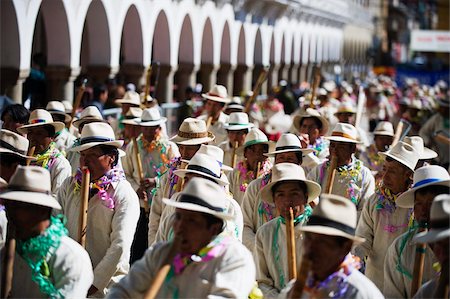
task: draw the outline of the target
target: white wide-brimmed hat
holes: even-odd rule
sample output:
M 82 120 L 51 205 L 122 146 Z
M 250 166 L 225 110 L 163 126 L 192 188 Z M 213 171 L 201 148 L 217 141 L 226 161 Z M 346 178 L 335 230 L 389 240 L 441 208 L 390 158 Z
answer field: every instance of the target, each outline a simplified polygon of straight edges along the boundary
M 136 121 L 142 117 L 143 110 L 141 108 L 137 107 L 130 107 L 126 114 L 125 114 L 124 118 L 121 122 L 123 123 L 121 124 L 138 125 L 138 124 Z
M 202 93 L 202 97 L 206 99 L 223 103 L 228 103 L 231 101 L 228 95 L 226 87 L 222 85 L 214 85 L 212 89 L 206 93 Z
M 226 212 L 229 200 L 223 187 L 209 180 L 203 178 L 193 177 L 187 184 L 182 192 L 180 193 L 178 202 L 167 198 L 163 198 L 163 201 L 166 205 L 181 209 L 209 214 L 221 219 L 225 221 L 233 218 L 232 214 Z
M 320 134 L 323 135 L 327 133 L 329 128 L 329 123 L 326 119 L 326 118 L 321 115 L 317 110 L 311 108 L 307 108 L 304 114 L 298 114 L 294 116 L 293 121 L 294 126 L 299 133 L 300 131 L 300 125 L 302 121 L 302 119 L 307 118 L 314 118 L 318 119 L 321 123 L 322 124 L 322 128 L 320 130 Z
M 221 167 L 222 171 L 226 172 L 230 172 L 234 169 L 227 165 L 223 165 L 224 152 L 222 149 L 217 146 L 213 145 L 210 145 L 202 144 L 197 152 L 198 153 L 200 153 L 208 155 L 214 158 L 218 162 Z
M 416 165 L 419 159 L 419 154 L 414 147 L 400 140 L 395 146 L 388 151 L 379 153 L 383 158 L 389 157 L 395 160 L 408 168 L 413 171 L 414 171 Z
M 436 152 L 424 146 L 424 143 L 422 137 L 418 136 L 407 136 L 402 140 L 406 143 L 412 146 L 419 154 L 419 160 L 427 160 L 436 158 L 438 155 Z
M 6 190 L 0 194 L 0 199 L 22 202 L 42 206 L 48 207 L 59 210 L 61 207 L 57 200 L 52 196 L 51 187 L 51 180 L 49 171 L 39 166 L 24 166 L 18 165 L 15 172 L 12 176 Z
M 330 93 L 335 89 L 336 89 L 336 83 L 333 81 L 327 81 L 323 83 L 323 87 L 326 91 Z
M 174 174 L 182 178 L 188 173 L 193 173 L 201 175 L 207 177 L 216 181 L 220 185 L 225 187 L 229 183 L 221 179 L 221 166 L 217 160 L 213 157 L 206 154 L 197 152 L 191 159 L 185 169 L 178 169 L 174 171 Z
M 47 103 L 46 110 L 50 112 L 51 115 L 56 114 L 61 115 L 65 117 L 65 122 L 70 122 L 72 118 L 71 117 L 71 116 L 66 113 L 66 109 L 63 103 L 59 101 L 51 101 Z
M 357 236 L 355 236 L 357 221 L 357 214 L 356 207 L 351 201 L 344 197 L 332 194 L 322 194 L 319 203 L 314 209 L 306 225 L 303 226 L 299 229 L 304 232 L 309 232 L 326 235 L 344 237 L 357 243 L 361 243 L 365 241 L 365 239 Z
M 27 156 L 29 144 L 29 140 L 26 138 L 14 132 L 5 129 L 1 129 L 0 134 L 0 153 L 12 154 L 25 159 L 36 159 L 33 157 Z
M 145 95 L 145 92 L 141 92 L 140 95 L 141 102 L 148 103 L 150 103 L 154 101 L 154 98 L 149 94 Z
M 343 102 L 339 105 L 338 110 L 333 114 L 336 115 L 343 113 L 349 113 L 356 114 L 356 110 L 354 106 L 351 102 L 347 101 Z
M 141 118 L 137 119 L 135 119 L 136 124 L 140 126 L 159 126 L 167 121 L 167 117 L 162 117 L 160 113 L 158 108 L 154 107 L 152 108 L 148 108 L 143 110 Z
M 237 96 L 236 96 L 231 99 L 231 103 L 230 101 L 226 106 L 226 109 L 238 109 L 242 111 L 246 108 L 242 105 L 242 102 L 241 97 Z
M 399 196 L 396 201 L 396 205 L 400 207 L 407 208 L 413 208 L 414 206 L 415 193 L 416 191 L 429 186 L 439 185 L 446 186 L 450 187 L 450 176 L 446 169 L 440 166 L 436 165 L 427 165 L 417 169 L 414 173 L 413 178 L 413 184 L 412 188 L 406 191 Z
M 387 121 L 380 121 L 375 128 L 375 129 L 373 132 L 374 135 L 390 136 L 393 137 L 394 135 L 394 129 L 392 123 L 391 123 Z
M 98 122 L 106 122 L 103 118 L 99 110 L 96 106 L 89 106 L 87 107 L 81 111 L 79 119 L 76 120 L 72 123 L 75 128 L 79 128 L 79 127 L 82 123 L 95 121 Z
M 170 139 L 172 141 L 178 144 L 185 145 L 196 145 L 211 142 L 216 138 L 212 133 L 207 131 L 206 124 L 204 120 L 193 118 L 186 118 L 182 123 L 179 128 L 178 133 Z
M 296 164 L 290 163 L 279 163 L 274 165 L 272 169 L 272 177 L 270 182 L 261 189 L 261 195 L 263 200 L 269 203 L 273 203 L 272 187 L 276 184 L 280 182 L 293 181 L 300 181 L 305 183 L 307 187 L 307 194 L 308 192 L 307 202 L 309 203 L 319 196 L 321 192 L 321 186 L 317 183 L 313 181 L 307 179 L 304 171 L 302 167 Z
M 435 197 L 432 203 L 430 213 L 430 217 L 429 230 L 418 234 L 413 238 L 413 242 L 418 243 L 433 243 L 450 237 L 450 220 L 450 194 L 442 194 Z
M 133 91 L 127 91 L 124 96 L 123 98 L 115 100 L 115 103 L 120 105 L 124 104 L 128 104 L 138 106 L 140 106 L 141 103 L 140 96 L 137 92 Z
M 22 134 L 26 134 L 30 128 L 33 128 L 38 126 L 49 125 L 53 126 L 55 130 L 55 133 L 60 131 L 65 128 L 65 124 L 61 122 L 54 122 L 50 112 L 47 111 L 43 109 L 37 109 L 32 112 L 31 113 L 29 119 L 29 124 L 25 125 L 22 126 L 17 128 L 17 131 Z
M 112 146 L 116 148 L 120 148 L 123 144 L 123 140 L 116 140 L 114 132 L 112 128 L 109 124 L 100 122 L 86 124 L 83 128 L 80 139 L 80 145 L 69 149 L 66 151 L 73 151 L 80 152 L 88 149 L 98 145 L 107 145 Z
M 269 145 L 269 147 L 275 143 L 273 142 L 268 140 L 267 136 L 260 129 L 256 128 L 252 128 L 246 136 L 245 140 L 243 145 L 239 146 L 236 150 L 236 154 L 241 155 L 244 153 L 244 149 L 247 147 L 257 144 L 265 144 Z
M 292 119 L 290 115 L 286 114 L 285 114 L 284 110 L 280 110 L 274 114 L 268 119 L 266 125 L 265 123 L 264 129 L 267 134 L 275 134 L 288 132 L 292 125 Z
M 66 114 L 71 114 L 73 109 L 73 105 L 72 102 L 71 102 L 67 100 L 63 100 L 61 103 L 64 105 L 64 109 Z
M 337 123 L 335 127 L 332 132 L 331 136 L 325 136 L 324 138 L 329 140 L 331 141 L 342 142 L 353 143 L 358 144 L 363 142 L 358 141 L 358 132 L 356 128 L 352 125 L 347 123 Z
M 234 112 L 229 115 L 229 122 L 224 125 L 225 130 L 238 130 L 249 129 L 254 127 L 254 124 L 250 123 L 249 120 L 247 113 L 241 112 Z
M 286 134 L 282 134 L 276 144 L 275 150 L 266 154 L 265 155 L 269 157 L 272 157 L 279 153 L 290 152 L 302 152 L 303 156 L 308 154 L 314 151 L 315 150 L 311 149 L 302 148 L 300 140 L 295 134 L 289 133 L 284 133 Z
M 8 184 L 4 179 L 0 177 L 0 190 L 5 188 L 9 185 Z

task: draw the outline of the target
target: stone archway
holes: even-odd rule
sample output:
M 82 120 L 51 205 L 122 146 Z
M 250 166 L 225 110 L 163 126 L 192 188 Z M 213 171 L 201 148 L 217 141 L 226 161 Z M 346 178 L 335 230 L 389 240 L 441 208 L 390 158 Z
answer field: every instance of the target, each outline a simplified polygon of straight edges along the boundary
M 233 88 L 233 77 L 232 75 L 234 70 L 232 69 L 231 62 L 231 42 L 230 31 L 229 27 L 228 22 L 225 22 L 224 27 L 222 33 L 221 43 L 220 60 L 220 67 L 217 74 L 217 84 L 225 85 L 230 95 Z
M 179 49 L 178 54 L 178 68 L 174 78 L 176 89 L 174 93 L 174 98 L 180 102 L 184 100 L 185 96 L 185 91 L 188 86 L 193 88 L 196 83 L 196 79 L 194 65 L 193 31 L 191 19 L 189 15 L 187 14 L 184 19 L 182 25 L 180 35 Z
M 246 59 L 245 55 L 246 51 L 245 39 L 246 39 L 245 33 L 243 25 L 242 25 L 240 30 L 238 42 L 237 59 L 237 66 L 234 72 L 233 93 L 235 95 L 239 95 L 244 89 L 245 84 L 244 83 L 245 74 L 247 70 Z
M 162 9 L 159 13 L 156 21 L 152 44 L 152 60 L 157 67 L 155 67 L 152 73 L 152 85 L 155 89 L 154 96 L 159 102 L 171 102 L 173 98 L 173 82 L 172 67 L 170 61 L 171 46 L 169 25 L 166 13 Z
M 214 64 L 214 53 L 213 34 L 211 20 L 207 18 L 204 26 L 202 38 L 201 55 L 201 64 L 200 69 L 197 74 L 197 81 L 203 85 L 203 91 L 208 91 L 216 83 L 217 79 L 217 70 Z

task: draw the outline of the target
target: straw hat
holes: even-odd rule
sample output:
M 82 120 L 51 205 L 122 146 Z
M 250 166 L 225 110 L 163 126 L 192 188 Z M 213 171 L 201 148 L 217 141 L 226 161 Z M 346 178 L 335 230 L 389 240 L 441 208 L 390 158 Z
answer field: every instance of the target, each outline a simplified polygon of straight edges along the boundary
M 356 128 L 352 125 L 347 123 L 337 123 L 335 127 L 332 132 L 331 136 L 325 136 L 324 138 L 329 140 L 332 141 L 340 142 L 355 143 L 363 143 L 359 141 L 358 140 L 358 132 Z
M 274 144 L 273 142 L 268 140 L 267 136 L 260 130 L 257 128 L 252 128 L 246 136 L 245 140 L 243 145 L 239 146 L 236 150 L 236 154 L 241 155 L 244 153 L 244 149 L 247 147 L 257 144 L 266 144 L 270 146 L 270 145 Z
M 416 243 L 433 243 L 450 237 L 450 228 L 449 224 L 450 212 L 450 194 L 442 194 L 435 197 L 432 203 L 430 213 L 430 218 L 429 229 L 427 232 L 423 232 L 416 235 L 412 240 Z
M 193 177 L 188 183 L 181 193 L 178 201 L 171 200 L 167 198 L 163 198 L 163 201 L 166 205 L 185 210 L 200 212 L 212 215 L 225 221 L 233 218 L 232 214 L 226 212 L 229 201 L 223 187 L 213 182 L 203 178 Z
M 412 188 L 403 193 L 398 197 L 396 201 L 396 205 L 405 208 L 413 208 L 414 204 L 415 192 L 419 190 L 428 186 L 441 185 L 450 187 L 450 176 L 446 169 L 440 166 L 434 165 L 428 165 L 418 168 L 414 173 L 413 180 L 413 184 Z
M 247 113 L 241 112 L 234 112 L 229 115 L 229 119 L 228 123 L 225 124 L 224 127 L 227 130 L 238 130 L 249 129 L 254 127 L 254 124 L 250 123 L 249 124 L 249 119 Z
M 29 144 L 29 140 L 26 138 L 14 132 L 4 129 L 0 130 L 0 153 L 14 154 L 19 157 L 26 159 L 34 159 L 36 158 L 27 155 Z
M 373 133 L 375 135 L 391 136 L 392 138 L 394 135 L 394 129 L 392 123 L 391 123 L 387 121 L 380 121 L 377 125 Z
M 310 118 L 314 117 L 320 121 L 322 125 L 322 129 L 320 130 L 320 134 L 323 135 L 327 133 L 329 128 L 329 124 L 327 120 L 316 110 L 311 108 L 307 108 L 304 114 L 298 114 L 294 116 L 293 122 L 294 126 L 299 133 L 300 131 L 300 125 L 302 121 L 303 118 Z
M 412 146 L 419 154 L 419 160 L 427 160 L 436 158 L 438 155 L 436 152 L 424 146 L 424 143 L 422 137 L 418 136 L 406 136 L 402 141 Z
M 188 164 L 188 166 L 184 169 L 179 169 L 174 171 L 174 174 L 184 179 L 186 173 L 192 173 L 199 174 L 206 177 L 210 178 L 217 182 L 219 185 L 224 186 L 228 185 L 229 183 L 221 179 L 221 166 L 217 160 L 213 157 L 206 154 L 197 152 L 191 159 Z
M 343 102 L 339 105 L 338 110 L 333 114 L 336 115 L 343 113 L 349 113 L 356 114 L 356 110 L 354 106 L 351 102 L 346 101 L 344 102 Z
M 136 124 L 140 126 L 158 126 L 166 122 L 167 118 L 166 117 L 162 117 L 160 113 L 158 108 L 154 107 L 152 108 L 148 108 L 143 110 L 142 115 L 140 119 L 135 119 Z
M 286 114 L 285 114 L 284 110 L 281 110 L 272 115 L 267 121 L 267 122 L 264 127 L 265 132 L 268 134 L 277 134 L 281 132 L 282 133 L 289 131 L 292 125 L 292 119 L 290 115 Z
M 304 182 L 307 187 L 307 194 L 308 192 L 307 202 L 309 203 L 319 196 L 321 192 L 321 186 L 317 183 L 313 181 L 307 179 L 304 171 L 302 167 L 298 165 L 291 163 L 280 163 L 273 166 L 272 171 L 272 175 L 271 182 L 264 186 L 261 190 L 261 195 L 263 200 L 269 203 L 273 203 L 272 187 L 279 182 L 293 181 L 297 181 Z
M 295 134 L 289 133 L 284 133 L 286 134 L 282 134 L 276 144 L 275 150 L 266 154 L 265 155 L 269 157 L 273 157 L 277 154 L 279 153 L 290 152 L 302 152 L 303 157 L 304 156 L 314 151 L 313 149 L 305 149 L 301 147 L 301 143 L 299 139 Z
M 238 96 L 236 96 L 232 98 L 231 102 L 228 103 L 226 107 L 228 109 L 238 109 L 243 111 L 245 108 L 242 104 L 241 98 Z
M 122 99 L 117 99 L 116 98 L 115 103 L 119 105 L 126 104 L 128 104 L 138 106 L 140 106 L 141 102 L 140 100 L 140 96 L 137 92 L 133 91 L 127 91 Z
M 209 155 L 209 156 L 214 158 L 218 162 L 221 167 L 221 170 L 224 171 L 228 172 L 234 170 L 231 167 L 223 164 L 224 152 L 222 149 L 217 146 L 213 145 L 210 145 L 202 144 L 197 152 L 198 153 Z
M 186 118 L 180 126 L 177 135 L 173 136 L 170 140 L 178 144 L 185 145 L 196 145 L 211 142 L 216 138 L 212 133 L 207 131 L 205 121 L 203 120 L 192 118 Z
M 323 83 L 323 88 L 329 93 L 333 92 L 336 87 L 336 83 L 333 81 L 327 81 Z
M 419 153 L 410 145 L 404 142 L 399 141 L 395 146 L 388 151 L 379 153 L 383 158 L 389 157 L 395 160 L 408 168 L 413 171 L 414 171 L 416 165 L 419 159 Z
M 145 102 L 148 103 L 152 103 L 150 102 L 154 101 L 154 98 L 150 96 L 152 95 L 148 94 L 147 95 L 146 97 L 145 92 L 141 92 L 140 95 L 141 103 L 145 98 Z
M 65 122 L 70 122 L 72 118 L 71 117 L 71 116 L 66 113 L 66 108 L 62 102 L 58 101 L 51 101 L 47 103 L 46 110 L 50 112 L 51 115 L 56 114 L 65 116 Z
M 361 243 L 366 240 L 355 235 L 357 220 L 357 213 L 355 205 L 349 199 L 333 194 L 322 194 L 318 205 L 314 209 L 312 214 L 307 224 L 301 227 L 300 230 L 304 232 L 309 232 L 333 236 L 340 236 L 351 240 L 357 243 Z
M 52 117 L 50 113 L 47 111 L 43 109 L 37 109 L 32 112 L 31 113 L 29 119 L 29 124 L 17 128 L 18 133 L 26 134 L 30 128 L 46 125 L 50 125 L 54 127 L 56 133 L 57 132 L 58 132 L 65 128 L 65 124 L 61 122 L 54 122 Z
M 9 185 L 8 184 L 4 179 L 0 177 L 0 190 L 5 188 Z
M 66 114 L 71 114 L 73 109 L 73 105 L 70 101 L 66 100 L 64 100 L 61 102 L 64 106 L 64 109 Z
M 82 110 L 82 111 L 79 118 L 72 123 L 75 128 L 79 128 L 80 125 L 85 122 L 89 121 L 106 122 L 103 118 L 100 112 L 96 106 L 89 106 Z
M 61 206 L 51 194 L 51 182 L 50 173 L 44 168 L 37 166 L 23 166 L 19 165 L 11 178 L 7 189 L 0 194 L 0 199 L 22 202 L 37 205 L 48 207 L 60 210 Z
M 223 103 L 228 103 L 231 101 L 228 95 L 226 87 L 222 85 L 214 85 L 212 89 L 206 93 L 202 93 L 202 97 L 206 99 Z
M 116 140 L 114 132 L 110 125 L 106 123 L 89 123 L 84 126 L 81 134 L 80 141 L 80 145 L 72 148 L 68 149 L 68 151 L 73 151 L 80 152 L 88 149 L 98 145 L 107 145 L 119 148 L 123 145 L 123 140 Z
M 122 124 L 136 125 L 139 125 L 135 122 L 142 117 L 143 110 L 141 108 L 137 107 L 130 107 L 128 111 L 125 115 L 123 120 L 122 121 L 121 120 Z

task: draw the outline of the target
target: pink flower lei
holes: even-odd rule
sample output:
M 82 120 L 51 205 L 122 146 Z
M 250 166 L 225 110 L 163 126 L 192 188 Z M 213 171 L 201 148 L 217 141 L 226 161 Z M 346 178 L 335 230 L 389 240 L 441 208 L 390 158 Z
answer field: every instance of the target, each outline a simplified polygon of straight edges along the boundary
M 107 193 L 109 186 L 114 182 L 118 182 L 126 179 L 123 170 L 117 168 L 113 168 L 96 181 L 90 183 L 90 189 L 98 189 L 98 195 L 100 199 L 105 206 L 110 209 L 114 209 L 115 205 L 114 199 Z M 81 185 L 82 173 L 79 167 L 75 176 L 75 191 L 79 191 L 81 189 Z
M 256 178 L 254 171 L 248 171 L 247 169 L 248 165 L 246 161 L 240 161 L 237 166 L 237 168 L 239 172 L 240 177 L 242 178 L 242 182 L 240 186 L 240 191 L 245 192 L 247 188 L 249 183 Z M 271 164 L 269 160 L 265 160 L 263 163 L 261 171 L 259 171 L 259 173 L 264 175 L 268 173 L 270 170 L 272 165 Z

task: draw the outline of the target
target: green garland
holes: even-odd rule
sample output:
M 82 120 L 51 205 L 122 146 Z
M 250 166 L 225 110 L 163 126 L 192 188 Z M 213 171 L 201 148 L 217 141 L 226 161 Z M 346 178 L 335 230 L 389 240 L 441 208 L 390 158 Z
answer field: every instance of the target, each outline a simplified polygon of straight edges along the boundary
M 47 261 L 56 251 L 60 245 L 61 237 L 68 235 L 68 232 L 64 225 L 63 215 L 59 215 L 56 217 L 51 217 L 51 224 L 44 233 L 25 241 L 17 240 L 17 253 L 24 259 L 31 269 L 32 280 L 37 283 L 41 292 L 49 296 L 49 298 L 63 298 L 58 289 L 56 289 L 51 280 L 51 274 Z

